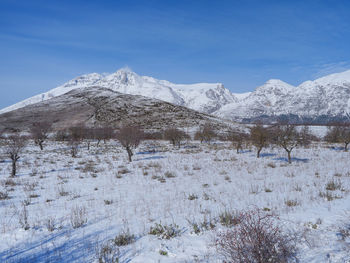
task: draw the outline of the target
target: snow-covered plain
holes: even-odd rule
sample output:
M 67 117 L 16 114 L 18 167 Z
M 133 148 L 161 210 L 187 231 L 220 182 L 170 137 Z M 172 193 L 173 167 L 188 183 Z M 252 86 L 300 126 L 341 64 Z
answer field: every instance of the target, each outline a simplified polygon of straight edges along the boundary
M 49 142 L 41 153 L 38 147 L 30 144 L 22 155 L 17 178 L 9 178 L 11 163 L 4 156 L 0 160 L 0 173 L 1 177 L 0 192 L 8 192 L 10 199 L 0 200 L 0 262 L 96 262 L 96 251 L 103 243 L 121 233 L 128 232 L 136 236 L 136 242 L 119 248 L 119 262 L 223 262 L 213 246 L 214 233 L 224 228 L 217 220 L 218 216 L 225 211 L 243 210 L 255 207 L 269 209 L 280 216 L 280 222 L 286 230 L 298 232 L 300 238 L 297 257 L 302 262 L 350 262 L 350 243 L 348 239 L 342 240 L 338 231 L 350 224 L 350 170 L 349 163 L 350 153 L 329 145 L 315 144 L 306 149 L 298 148 L 293 151 L 293 163 L 288 165 L 284 151 L 277 148 L 263 150 L 261 159 L 256 158 L 254 149 L 246 149 L 238 155 L 229 144 L 219 142 L 211 145 L 189 142 L 178 149 L 163 141 L 145 142 L 139 147 L 132 163 L 128 163 L 126 153 L 116 142 L 112 141 L 98 147 L 93 142 L 89 151 L 84 144 L 76 158 L 71 158 L 66 144 L 58 142 Z M 165 224 L 177 224 L 181 231 L 180 235 L 168 240 L 148 234 L 151 226 L 160 223 Z M 73 229 L 71 222 L 72 211 L 77 208 L 84 208 L 87 221 L 82 227 Z M 195 234 L 190 223 L 199 223 L 211 220 L 217 225 L 214 229 Z M 29 229 L 24 230 L 20 222 L 23 218 L 23 201 L 27 210 Z M 333 180 L 342 184 L 336 191 L 326 191 L 326 184 Z M 48 230 L 49 222 L 54 222 L 52 231 Z M 328 193 L 330 202 L 321 195 Z M 159 251 L 165 251 L 168 255 L 161 255 Z

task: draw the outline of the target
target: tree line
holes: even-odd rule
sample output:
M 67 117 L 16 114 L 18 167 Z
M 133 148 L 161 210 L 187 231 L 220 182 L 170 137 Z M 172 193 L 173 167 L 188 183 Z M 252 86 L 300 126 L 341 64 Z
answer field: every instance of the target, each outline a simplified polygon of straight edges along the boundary
M 246 132 L 235 130 L 231 130 L 224 132 L 217 131 L 213 125 L 208 122 L 198 128 L 194 135 L 194 140 L 209 144 L 214 140 L 218 140 L 231 143 L 238 154 L 245 148 L 252 146 L 256 149 L 256 157 L 259 158 L 262 150 L 267 147 L 274 146 L 280 147 L 286 151 L 288 162 L 292 163 L 292 151 L 297 147 L 306 147 L 313 141 L 320 141 L 320 139 L 311 134 L 308 126 L 299 127 L 295 125 L 280 123 L 273 125 L 266 125 L 258 124 L 248 127 Z M 184 141 L 192 139 L 190 135 L 184 131 L 176 127 L 171 127 L 162 131 L 148 132 L 143 131 L 141 127 L 129 125 L 124 125 L 117 129 L 109 126 L 95 127 L 88 127 L 84 125 L 79 125 L 72 127 L 60 130 L 55 133 L 53 139 L 60 141 L 66 142 L 70 150 L 71 155 L 74 159 L 84 142 L 89 151 L 92 142 L 99 146 L 102 141 L 114 140 L 118 141 L 125 150 L 127 154 L 129 162 L 131 162 L 135 150 L 143 140 L 167 140 L 175 147 L 180 148 Z M 53 132 L 52 124 L 47 122 L 37 122 L 32 124 L 29 130 L 29 135 L 26 136 L 15 133 L 2 139 L 6 140 L 4 154 L 10 158 L 12 163 L 12 167 L 11 176 L 16 176 L 16 171 L 17 163 L 23 150 L 30 139 L 43 151 L 45 143 Z M 329 143 L 343 143 L 345 151 L 348 151 L 348 146 L 350 143 L 350 124 L 332 124 L 328 129 L 326 136 L 322 139 Z

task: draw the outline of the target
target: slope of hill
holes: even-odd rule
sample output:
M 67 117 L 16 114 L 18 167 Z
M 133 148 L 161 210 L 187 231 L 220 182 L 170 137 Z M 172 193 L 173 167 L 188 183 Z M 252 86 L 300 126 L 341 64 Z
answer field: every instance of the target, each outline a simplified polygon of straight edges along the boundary
M 183 106 L 206 113 L 210 113 L 220 108 L 227 103 L 238 101 L 236 97 L 220 83 L 200 83 L 188 85 L 182 84 L 176 84 L 163 80 L 158 80 L 154 78 L 145 76 L 140 76 L 133 72 L 127 69 L 121 69 L 114 73 L 106 76 L 95 73 L 84 75 L 76 78 L 60 86 L 45 93 L 40 94 L 0 110 L 0 114 L 6 112 L 23 107 L 30 104 L 35 103 L 49 99 L 53 97 L 58 96 L 77 88 L 96 86 L 103 87 L 126 94 L 146 96 L 152 98 L 158 99 L 178 105 Z
M 0 115 L 1 129 L 27 129 L 33 122 L 42 121 L 48 121 L 53 122 L 54 128 L 58 129 L 84 123 L 90 126 L 106 124 L 116 126 L 123 124 L 138 125 L 146 129 L 163 129 L 170 126 L 183 127 L 192 127 L 197 126 L 207 121 L 211 122 L 217 126 L 224 125 L 222 121 L 211 116 L 187 108 L 162 101 L 141 96 L 124 94 L 106 88 L 95 86 L 75 89 L 65 94 L 37 103 L 28 105 L 19 109 L 4 113 Z

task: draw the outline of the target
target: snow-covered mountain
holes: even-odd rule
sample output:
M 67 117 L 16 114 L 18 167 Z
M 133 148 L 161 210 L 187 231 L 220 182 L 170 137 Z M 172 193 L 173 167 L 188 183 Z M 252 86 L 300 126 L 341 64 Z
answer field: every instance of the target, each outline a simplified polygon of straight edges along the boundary
M 168 81 L 145 76 L 140 76 L 128 69 L 121 69 L 111 75 L 103 75 L 95 73 L 80 76 L 56 88 L 23 101 L 1 110 L 0 114 L 61 95 L 78 88 L 85 88 L 94 86 L 106 88 L 122 93 L 134 95 L 140 95 L 161 100 L 227 119 L 242 121 L 252 121 L 260 119 L 267 121 L 273 121 L 281 117 L 292 119 L 297 122 L 304 121 L 325 122 L 332 120 L 345 119 L 350 119 L 350 70 L 340 73 L 333 74 L 311 81 L 307 81 L 296 87 L 277 79 L 271 79 L 254 91 L 241 94 L 232 93 L 220 83 L 175 84 Z
M 350 119 L 350 70 L 344 72 L 332 74 L 312 81 L 307 81 L 296 87 L 288 84 L 280 80 L 270 80 L 242 99 L 237 102 L 226 104 L 213 114 L 222 118 L 240 120 L 256 120 L 264 116 L 271 119 L 283 116 L 286 118 L 294 118 L 294 121 L 303 121 L 326 122 L 331 120 L 346 119 Z
M 84 87 L 97 86 L 111 89 L 122 93 L 134 95 L 140 95 L 152 98 L 158 99 L 178 105 L 187 107 L 199 111 L 207 113 L 211 113 L 219 109 L 226 104 L 239 101 L 236 97 L 220 83 L 200 83 L 187 85 L 183 84 L 176 84 L 163 80 L 158 80 L 154 78 L 145 76 L 140 76 L 128 69 L 121 69 L 114 73 L 106 76 L 95 73 L 80 76 L 60 86 L 45 93 L 40 94 L 0 110 L 0 114 L 6 112 L 14 110 L 25 106 L 31 104 L 43 101 L 66 93 L 74 89 Z
M 53 129 L 61 129 L 83 124 L 92 127 L 98 127 L 106 124 L 115 127 L 125 124 L 140 126 L 146 130 L 159 131 L 171 124 L 177 127 L 192 129 L 209 122 L 220 130 L 224 131 L 230 128 L 239 129 L 239 126 L 204 113 L 199 112 L 185 107 L 172 104 L 167 102 L 138 95 L 133 95 L 121 93 L 110 89 L 98 86 L 92 86 L 74 89 L 62 95 L 53 97 L 52 99 L 28 105 L 12 111 L 0 114 L 0 130 L 10 131 L 17 130 L 27 130 L 33 123 L 41 121 L 49 122 L 53 121 Z

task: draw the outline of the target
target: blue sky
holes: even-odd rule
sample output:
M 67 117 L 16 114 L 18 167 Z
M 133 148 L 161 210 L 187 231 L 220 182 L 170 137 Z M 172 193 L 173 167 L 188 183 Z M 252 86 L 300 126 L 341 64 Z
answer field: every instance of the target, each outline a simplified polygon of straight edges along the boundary
M 49 90 L 81 74 L 96 72 L 113 72 L 122 67 L 127 66 L 140 75 L 147 75 L 177 83 L 208 82 L 221 82 L 233 92 L 251 91 L 271 78 L 279 78 L 293 85 L 331 73 L 350 69 L 350 1 L 333 0 L 275 1 L 262 0 L 228 1 L 185 0 L 141 1 L 117 1 L 62 0 L 58 1 L 34 0 L 26 1 L 0 0 L 0 109 L 33 95 Z

